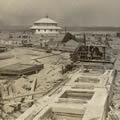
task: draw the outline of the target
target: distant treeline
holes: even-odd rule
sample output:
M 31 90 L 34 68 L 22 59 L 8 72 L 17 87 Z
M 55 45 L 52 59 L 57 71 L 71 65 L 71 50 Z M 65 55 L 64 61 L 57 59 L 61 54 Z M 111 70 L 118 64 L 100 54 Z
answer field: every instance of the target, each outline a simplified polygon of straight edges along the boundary
M 30 26 L 0 26 L 0 31 L 29 31 Z
M 99 26 L 95 27 L 85 27 L 73 26 L 69 26 L 63 27 L 62 25 L 62 30 L 65 31 L 65 30 L 68 31 L 120 31 L 120 27 L 112 27 L 108 26 L 108 27 L 101 26 L 97 27 Z M 31 25 L 27 26 L 0 26 L 0 31 L 29 31 L 30 29 L 29 30 L 30 26 Z
M 63 27 L 63 30 L 70 31 L 120 31 L 120 27 L 108 27 L 110 26 L 106 27 L 101 27 L 103 26 L 99 27 L 80 27 L 72 26 L 70 27 Z

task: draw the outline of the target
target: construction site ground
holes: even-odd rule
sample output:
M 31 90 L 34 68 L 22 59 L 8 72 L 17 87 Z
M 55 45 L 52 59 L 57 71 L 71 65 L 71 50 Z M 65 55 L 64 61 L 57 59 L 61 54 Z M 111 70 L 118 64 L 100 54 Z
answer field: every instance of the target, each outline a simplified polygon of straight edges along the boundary
M 48 53 L 44 50 L 42 49 L 22 47 L 16 47 L 13 49 L 11 49 L 6 52 L 0 54 L 0 68 L 10 65 L 18 63 L 25 64 L 36 64 L 34 65 L 44 64 L 44 68 L 38 72 L 34 74 L 28 75 L 24 75 L 20 77 L 8 76 L 0 76 L 0 93 L 2 96 L 0 102 L 0 117 L 4 120 L 14 120 L 17 118 L 35 103 L 37 106 L 37 100 L 47 94 L 58 86 L 66 80 L 69 73 L 63 75 L 61 71 L 63 66 L 69 63 L 70 63 L 69 54 L 69 53 L 62 52 L 56 51 L 52 51 L 52 53 Z M 118 58 L 116 62 L 115 67 L 118 71 L 114 86 L 114 93 L 112 101 L 113 105 L 112 107 L 117 115 L 120 116 L 120 94 L 119 90 L 120 84 L 119 80 L 120 76 L 120 66 L 119 68 L 120 60 L 120 47 L 119 49 L 120 42 L 120 38 L 112 37 L 111 38 L 110 45 L 112 48 L 112 52 L 115 52 L 114 53 L 112 57 Z M 71 75 L 75 72 L 73 71 L 72 70 Z M 77 70 L 78 69 L 74 70 L 77 71 Z
M 7 55 L 12 55 L 13 57 L 6 59 L 0 61 L 0 66 L 1 68 L 5 66 L 11 65 L 16 63 L 29 64 L 44 64 L 44 68 L 37 73 L 36 74 L 28 75 L 24 75 L 18 78 L 11 76 L 3 77 L 1 75 L 0 85 L 2 97 L 3 100 L 1 104 L 1 113 L 5 120 L 10 119 L 8 120 L 13 120 L 15 119 L 26 110 L 34 103 L 38 100 L 37 99 L 45 95 L 46 94 L 62 82 L 63 82 L 65 78 L 62 74 L 61 70 L 63 65 L 64 65 L 70 62 L 69 59 L 69 53 L 64 53 L 52 51 L 52 53 L 47 53 L 43 50 L 32 48 L 25 48 L 21 47 L 12 49 L 9 52 L 3 53 Z

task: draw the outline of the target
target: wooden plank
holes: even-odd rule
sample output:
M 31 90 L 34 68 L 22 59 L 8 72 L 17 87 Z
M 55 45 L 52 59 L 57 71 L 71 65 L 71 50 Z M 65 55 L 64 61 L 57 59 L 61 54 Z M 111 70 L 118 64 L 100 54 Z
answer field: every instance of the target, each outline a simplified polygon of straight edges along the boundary
M 36 88 L 37 83 L 37 79 L 34 79 L 34 80 L 31 87 L 31 92 L 34 92 Z M 33 99 L 33 95 L 32 96 L 31 94 L 30 99 Z
M 26 103 L 30 103 L 34 101 L 35 100 L 28 100 L 21 103 L 22 102 L 14 102 L 6 104 L 4 105 L 10 106 L 14 106 L 20 104 Z
M 46 92 L 33 92 L 31 93 L 25 94 L 16 96 L 12 96 L 4 97 L 3 100 L 8 100 L 12 99 L 25 97 L 33 95 L 42 94 L 42 95 Z

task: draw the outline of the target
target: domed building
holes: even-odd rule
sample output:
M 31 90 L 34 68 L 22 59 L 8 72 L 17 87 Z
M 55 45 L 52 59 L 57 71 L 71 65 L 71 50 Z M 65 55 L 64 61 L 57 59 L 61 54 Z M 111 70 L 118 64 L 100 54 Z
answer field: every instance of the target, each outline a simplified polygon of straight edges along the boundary
M 57 22 L 51 19 L 47 16 L 48 17 L 42 18 L 39 20 L 34 22 L 33 26 L 30 28 L 35 34 L 59 34 L 59 33 L 61 29 L 61 27 L 59 27 Z

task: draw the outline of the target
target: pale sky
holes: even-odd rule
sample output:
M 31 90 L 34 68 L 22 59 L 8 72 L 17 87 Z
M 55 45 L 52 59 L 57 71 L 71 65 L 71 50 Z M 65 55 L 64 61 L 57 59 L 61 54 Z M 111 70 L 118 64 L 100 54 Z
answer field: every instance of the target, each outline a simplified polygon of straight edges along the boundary
M 46 16 L 47 14 L 52 18 L 57 21 L 63 26 L 65 25 L 66 26 L 120 26 L 120 0 L 0 0 L 0 26 L 3 25 L 31 25 L 35 20 L 39 20 L 42 17 Z

